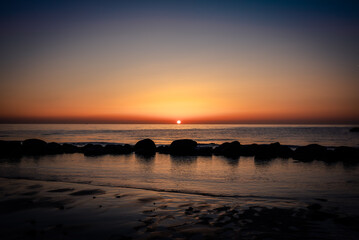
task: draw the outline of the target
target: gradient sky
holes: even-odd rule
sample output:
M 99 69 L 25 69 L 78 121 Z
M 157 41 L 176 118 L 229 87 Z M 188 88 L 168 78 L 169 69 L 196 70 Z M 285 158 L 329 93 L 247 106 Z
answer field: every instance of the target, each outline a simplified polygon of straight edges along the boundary
M 174 122 L 179 118 L 185 123 L 359 123 L 359 1 L 304 0 L 292 1 L 70 1 L 12 1 L 0 1 L 0 122 L 80 122 L 157 123 Z

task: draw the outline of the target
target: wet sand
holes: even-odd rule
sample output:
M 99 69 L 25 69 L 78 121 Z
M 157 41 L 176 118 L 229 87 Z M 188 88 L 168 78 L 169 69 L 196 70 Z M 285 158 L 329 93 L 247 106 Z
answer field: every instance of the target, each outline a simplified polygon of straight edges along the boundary
M 0 178 L 0 239 L 7 239 L 336 239 L 340 238 L 349 239 L 358 239 L 358 216 L 350 216 L 342 213 L 337 209 L 326 205 L 326 199 L 317 199 L 309 203 L 286 200 L 268 202 L 264 203 L 254 199 L 247 199 L 216 197 L 168 192 L 160 192 L 138 189 L 96 186 L 83 183 L 70 183 Z

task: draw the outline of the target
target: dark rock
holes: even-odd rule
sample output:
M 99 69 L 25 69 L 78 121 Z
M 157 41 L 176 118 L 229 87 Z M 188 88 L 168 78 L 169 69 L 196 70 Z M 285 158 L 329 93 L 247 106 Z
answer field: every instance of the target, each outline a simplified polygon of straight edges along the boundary
M 48 143 L 46 147 L 46 152 L 49 154 L 59 154 L 64 153 L 62 146 L 62 145 L 59 144 L 54 142 L 50 142 L 52 143 Z
M 62 146 L 63 152 L 66 153 L 75 153 L 82 152 L 82 150 L 78 147 L 74 145 L 66 143 L 65 142 Z
M 240 154 L 242 156 L 254 156 L 257 150 L 258 146 L 257 144 L 253 144 L 249 145 L 241 145 Z
M 197 147 L 196 150 L 196 155 L 201 156 L 211 156 L 213 152 L 213 148 L 211 147 Z
M 354 127 L 350 129 L 350 132 L 359 132 L 359 127 Z
M 157 152 L 165 154 L 169 154 L 170 152 L 170 147 L 168 146 L 158 146 L 157 148 Z
M 278 150 L 279 151 L 278 153 L 278 157 L 284 158 L 288 158 L 292 157 L 294 152 L 290 147 L 281 145 L 280 146 Z
M 272 159 L 278 157 L 287 158 L 292 156 L 293 155 L 293 151 L 287 146 L 283 146 L 279 144 L 281 143 L 276 142 L 268 145 L 258 145 L 255 150 L 255 158 L 258 159 Z
M 135 151 L 137 154 L 150 155 L 154 155 L 156 151 L 156 146 L 154 142 L 150 139 L 145 139 L 138 141 L 135 145 Z
M 171 143 L 170 148 L 170 154 L 175 155 L 195 155 L 196 151 L 197 143 L 196 141 L 188 139 L 182 139 L 180 140 L 176 140 Z
M 230 143 L 228 142 L 226 142 L 222 144 L 213 150 L 216 155 L 231 156 L 239 156 L 240 154 L 241 146 L 239 142 L 238 141 L 234 141 Z
M 310 210 L 316 211 L 321 209 L 322 207 L 320 204 L 316 203 L 312 204 L 311 204 L 306 207 Z
M 336 159 L 347 160 L 355 160 L 359 162 L 359 149 L 350 147 L 338 147 L 334 149 L 334 155 Z
M 95 156 L 102 155 L 106 154 L 104 147 L 100 145 L 88 144 L 83 147 L 83 152 L 85 156 Z
M 4 141 L 0 140 L 0 155 L 3 156 L 20 156 L 22 153 L 22 146 L 20 141 Z
M 326 159 L 324 158 L 328 157 L 328 153 L 327 148 L 317 144 L 310 144 L 310 145 L 299 147 L 294 151 L 293 158 L 297 160 L 308 161 L 310 161 L 316 159 Z
M 274 144 L 266 145 L 258 145 L 258 146 L 255 152 L 255 159 L 270 159 L 274 158 L 278 156 L 279 148 L 280 148 L 280 144 L 278 143 L 272 143 Z
M 129 145 L 125 146 L 121 145 L 117 145 L 118 144 L 114 145 L 106 145 L 105 147 L 105 151 L 110 154 L 128 154 L 132 152 L 133 152 L 133 150 L 131 146 Z
M 28 139 L 24 141 L 23 141 L 22 145 L 23 149 L 23 151 L 25 154 L 36 155 L 41 155 L 46 154 L 47 144 L 45 141 L 37 139 Z

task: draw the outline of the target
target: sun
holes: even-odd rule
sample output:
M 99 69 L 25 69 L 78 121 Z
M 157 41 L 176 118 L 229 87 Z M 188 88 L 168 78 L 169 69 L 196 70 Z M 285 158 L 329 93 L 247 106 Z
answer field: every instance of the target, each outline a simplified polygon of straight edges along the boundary
M 177 120 L 177 124 L 181 124 L 181 120 Z

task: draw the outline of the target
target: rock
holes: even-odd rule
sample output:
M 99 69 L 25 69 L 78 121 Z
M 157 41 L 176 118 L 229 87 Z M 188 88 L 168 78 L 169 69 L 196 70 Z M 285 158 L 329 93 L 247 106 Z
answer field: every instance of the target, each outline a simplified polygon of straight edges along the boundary
M 278 143 L 272 143 L 274 144 L 266 145 L 258 145 L 258 146 L 255 152 L 255 159 L 272 159 L 278 156 L 279 148 L 280 148 L 280 144 Z
M 102 155 L 106 154 L 104 147 L 100 145 L 88 144 L 83 147 L 83 152 L 85 156 L 95 156 Z
M 197 147 L 196 150 L 196 155 L 201 156 L 211 156 L 213 152 L 213 148 L 211 147 Z
M 258 159 L 272 159 L 278 157 L 287 158 L 292 156 L 293 155 L 293 151 L 287 146 L 283 146 L 278 142 L 267 145 L 258 145 L 256 149 L 255 150 L 255 158 Z
M 196 141 L 188 139 L 182 139 L 180 140 L 176 140 L 171 143 L 170 148 L 170 154 L 175 155 L 195 155 L 196 151 L 197 143 Z
M 112 145 L 106 145 L 105 148 L 106 153 L 113 154 L 128 154 L 132 152 L 133 152 L 133 148 L 129 145 L 128 144 L 124 146 L 125 145 L 121 145 L 115 144 L 117 145 L 110 144 Z
M 354 127 L 350 129 L 350 132 L 359 132 L 359 127 Z
M 292 157 L 294 152 L 290 147 L 281 145 L 280 146 L 278 154 L 278 157 L 284 158 L 288 158 Z
M 234 141 L 230 143 L 228 142 L 226 142 L 222 144 L 215 149 L 214 148 L 214 152 L 216 155 L 231 156 L 239 156 L 240 154 L 241 146 L 239 142 L 238 141 Z
M 299 147 L 294 151 L 293 158 L 297 160 L 308 161 L 310 161 L 316 159 L 323 159 L 327 157 L 328 155 L 327 148 L 317 144 L 310 144 L 310 145 Z
M 81 149 L 78 147 L 74 145 L 66 143 L 65 142 L 62 146 L 63 152 L 66 153 L 76 153 L 81 152 Z
M 240 154 L 242 156 L 254 156 L 257 150 L 258 146 L 257 144 L 253 144 L 249 145 L 241 145 Z
M 46 154 L 47 144 L 45 141 L 37 139 L 28 139 L 24 141 L 23 141 L 22 145 L 23 149 L 23 151 L 25 154 L 36 155 L 41 155 Z
M 170 152 L 170 147 L 169 146 L 161 145 L 163 146 L 158 146 L 157 148 L 157 152 L 164 154 L 169 154 Z
M 137 142 L 134 147 L 137 154 L 150 155 L 154 155 L 156 151 L 156 146 L 154 142 L 150 139 L 144 139 Z
M 50 142 L 52 143 L 48 143 L 46 147 L 46 152 L 49 154 L 59 154 L 64 153 L 62 145 L 59 144 L 54 142 Z
M 350 147 L 346 147 L 342 146 L 343 147 L 338 147 L 334 149 L 334 153 L 335 159 L 340 159 L 346 161 L 350 160 L 349 161 L 353 160 L 359 162 L 359 149 Z
M 20 141 L 4 141 L 0 140 L 0 155 L 3 156 L 20 156 L 22 153 L 22 146 Z

